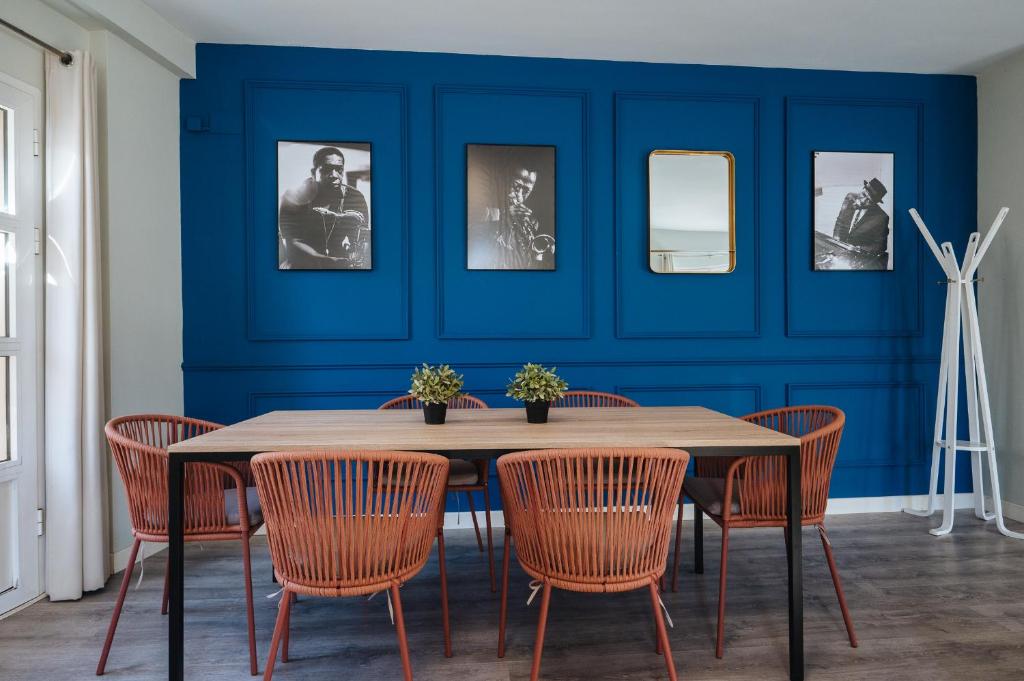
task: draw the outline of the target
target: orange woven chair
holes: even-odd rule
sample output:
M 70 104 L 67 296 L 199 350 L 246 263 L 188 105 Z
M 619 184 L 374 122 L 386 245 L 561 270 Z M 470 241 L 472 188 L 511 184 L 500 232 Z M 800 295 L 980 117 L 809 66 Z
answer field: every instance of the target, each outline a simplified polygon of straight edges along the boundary
M 578 391 L 567 391 L 559 398 L 552 402 L 552 407 L 559 408 L 589 408 L 612 407 L 639 407 L 638 403 L 632 399 L 613 393 L 577 390 Z
M 504 656 L 509 576 L 509 539 L 513 539 L 520 566 L 543 587 L 530 681 L 538 680 L 552 587 L 587 593 L 621 592 L 648 588 L 656 631 L 656 650 L 663 655 L 670 680 L 676 681 L 677 676 L 661 611 L 657 584 L 665 569 L 674 510 L 690 455 L 677 449 L 567 449 L 513 453 L 499 458 L 497 465 L 508 531 L 505 536 L 499 628 L 499 658 Z
M 496 592 L 496 582 L 493 549 L 491 512 L 488 483 L 489 479 L 487 460 L 466 461 L 461 459 L 451 459 L 447 489 L 449 493 L 465 493 L 479 549 L 483 553 L 483 544 L 472 493 L 478 491 L 482 493 L 484 502 L 488 562 L 491 592 Z M 379 409 L 398 409 L 421 410 L 423 405 L 419 399 L 411 395 L 405 395 L 388 401 L 381 405 Z M 482 400 L 471 395 L 462 395 L 449 401 L 448 409 L 487 409 L 488 405 Z M 443 543 L 443 539 L 439 531 L 439 541 Z
M 165 415 L 132 415 L 113 419 L 105 425 L 105 433 L 126 490 L 128 507 L 134 540 L 97 669 L 96 674 L 103 675 L 141 542 L 168 542 L 167 446 L 222 427 L 218 424 L 189 418 Z M 248 626 L 250 668 L 251 675 L 258 674 L 256 650 L 249 538 L 263 525 L 263 517 L 247 461 L 232 465 L 209 463 L 191 463 L 186 466 L 184 538 L 186 542 L 237 540 L 242 543 Z M 168 578 L 166 573 L 161 612 L 167 614 Z
M 343 452 L 287 452 L 259 454 L 252 461 L 252 467 L 264 508 L 273 567 L 283 590 L 263 680 L 271 681 L 278 650 L 283 640 L 282 661 L 287 662 L 291 607 L 296 594 L 326 597 L 357 596 L 389 591 L 405 680 L 412 681 L 400 587 L 422 569 L 429 556 L 442 505 L 449 463 L 443 456 L 415 452 L 347 451 Z
M 716 657 L 722 658 L 724 650 L 724 630 L 729 530 L 738 527 L 786 527 L 786 465 L 784 457 L 758 457 L 729 458 L 699 457 L 695 460 L 695 477 L 686 477 L 683 491 L 694 503 L 696 513 L 707 513 L 722 529 Z M 825 406 L 798 406 L 759 412 L 742 418 L 746 421 L 800 438 L 801 442 L 802 525 L 814 525 L 818 529 L 851 646 L 857 648 L 857 640 L 828 537 L 823 523 L 831 477 L 845 421 L 845 414 L 837 408 Z M 695 572 L 703 573 L 703 544 L 702 516 L 698 515 L 695 521 Z M 677 528 L 674 573 L 678 573 L 679 551 L 679 528 Z M 677 582 L 673 575 L 673 590 Z

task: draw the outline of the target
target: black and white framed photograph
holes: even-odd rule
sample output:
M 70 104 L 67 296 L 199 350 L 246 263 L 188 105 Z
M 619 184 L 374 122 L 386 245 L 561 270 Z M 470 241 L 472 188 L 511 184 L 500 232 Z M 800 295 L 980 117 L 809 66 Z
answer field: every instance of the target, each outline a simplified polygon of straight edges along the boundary
M 371 183 L 371 144 L 358 142 L 332 142 L 278 141 L 277 146 L 279 213 L 278 221 L 279 269 L 302 270 L 372 270 Z
M 466 150 L 467 174 L 467 267 L 471 270 L 555 270 L 556 222 L 556 201 L 555 186 L 556 150 L 555 146 L 468 144 Z
M 893 201 L 894 154 L 886 152 L 849 152 L 815 151 L 813 155 L 814 227 L 814 270 L 892 271 L 894 267 L 892 219 L 894 212 Z

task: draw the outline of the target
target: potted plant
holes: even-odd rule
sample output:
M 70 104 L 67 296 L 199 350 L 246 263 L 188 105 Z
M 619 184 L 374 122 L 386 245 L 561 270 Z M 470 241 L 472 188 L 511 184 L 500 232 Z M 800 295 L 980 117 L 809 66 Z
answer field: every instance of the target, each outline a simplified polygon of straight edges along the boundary
M 528 423 L 546 423 L 551 402 L 562 396 L 568 386 L 567 382 L 557 375 L 554 368 L 549 370 L 538 364 L 527 363 L 514 377 L 507 387 L 507 396 L 525 403 Z
M 459 396 L 464 383 L 462 375 L 457 374 L 446 364 L 435 367 L 424 363 L 421 368 L 415 370 L 411 377 L 411 386 L 409 393 L 420 400 L 423 404 L 424 419 L 427 424 L 444 424 L 449 400 Z

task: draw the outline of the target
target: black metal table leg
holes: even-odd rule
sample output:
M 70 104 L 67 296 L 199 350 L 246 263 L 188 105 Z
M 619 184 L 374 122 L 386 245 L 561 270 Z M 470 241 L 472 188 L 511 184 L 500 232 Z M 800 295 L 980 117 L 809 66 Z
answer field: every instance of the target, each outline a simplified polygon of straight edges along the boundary
M 184 681 L 183 664 L 184 653 L 183 644 L 184 617 L 183 596 L 184 578 L 183 551 L 184 547 L 183 534 L 184 502 L 184 462 L 181 457 L 170 456 L 168 463 L 168 489 L 169 497 L 168 520 L 169 544 L 169 617 L 168 634 L 169 638 L 168 653 L 169 681 Z
M 801 493 L 801 471 L 800 446 L 787 447 L 786 457 L 788 482 L 787 489 L 787 535 L 789 540 L 788 561 L 789 627 L 789 645 L 790 677 L 791 681 L 804 681 L 803 611 L 801 522 L 802 518 Z
M 703 537 L 703 511 L 694 504 L 694 573 L 699 574 L 704 574 Z

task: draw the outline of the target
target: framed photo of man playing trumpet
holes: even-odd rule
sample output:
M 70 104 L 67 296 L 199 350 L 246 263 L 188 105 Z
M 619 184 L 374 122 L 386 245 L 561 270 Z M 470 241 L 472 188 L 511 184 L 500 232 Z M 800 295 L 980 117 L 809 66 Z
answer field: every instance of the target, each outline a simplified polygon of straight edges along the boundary
M 837 152 L 815 151 L 814 155 L 814 233 L 815 239 L 814 270 L 892 271 L 894 267 L 892 218 L 894 214 L 893 199 L 894 154 L 886 152 Z
M 468 144 L 466 148 L 467 186 L 467 268 L 473 270 L 556 270 L 556 221 L 556 147 L 546 145 L 520 145 Z
M 279 141 L 277 150 L 279 211 L 278 225 L 279 269 L 308 270 L 372 270 L 371 183 L 371 147 L 370 143 Z

